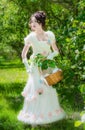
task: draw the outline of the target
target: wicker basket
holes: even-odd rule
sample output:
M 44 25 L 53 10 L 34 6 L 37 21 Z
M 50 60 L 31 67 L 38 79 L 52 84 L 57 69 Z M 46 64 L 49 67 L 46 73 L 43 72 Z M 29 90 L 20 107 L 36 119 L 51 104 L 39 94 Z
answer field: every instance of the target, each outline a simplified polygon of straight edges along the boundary
M 63 79 L 62 72 L 62 70 L 58 70 L 58 71 L 47 76 L 45 78 L 49 86 L 51 86 L 57 83 Z

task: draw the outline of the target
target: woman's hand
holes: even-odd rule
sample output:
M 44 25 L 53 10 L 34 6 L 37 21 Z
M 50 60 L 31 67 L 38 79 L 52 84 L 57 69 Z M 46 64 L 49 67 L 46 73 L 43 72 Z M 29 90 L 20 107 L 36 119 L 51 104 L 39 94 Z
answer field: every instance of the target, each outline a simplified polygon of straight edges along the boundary
M 57 51 L 55 51 L 51 53 L 47 56 L 47 59 L 51 59 L 51 60 L 60 53 Z
M 33 73 L 34 69 L 34 67 L 33 66 L 28 64 L 27 58 L 23 58 L 23 60 L 22 60 L 25 66 L 27 72 L 29 73 Z
M 27 58 L 23 58 L 22 61 L 24 64 L 27 72 L 31 71 L 30 70 L 30 67 L 28 63 Z

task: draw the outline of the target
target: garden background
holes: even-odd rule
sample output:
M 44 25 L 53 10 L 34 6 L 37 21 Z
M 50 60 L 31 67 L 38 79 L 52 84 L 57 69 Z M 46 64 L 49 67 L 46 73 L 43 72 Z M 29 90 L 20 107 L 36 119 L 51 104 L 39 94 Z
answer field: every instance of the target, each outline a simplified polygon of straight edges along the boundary
M 80 115 L 81 111 L 84 111 L 85 101 L 85 65 L 84 67 L 85 59 L 85 43 L 84 45 L 85 39 L 85 0 L 1 0 L 0 3 L 0 130 L 56 130 L 85 130 L 85 124 L 75 128 L 75 121 L 80 119 Z M 54 86 L 58 92 L 58 94 L 61 105 L 67 113 L 67 117 L 63 120 L 46 126 L 38 126 L 33 128 L 29 125 L 21 123 L 17 119 L 17 115 L 23 104 L 23 97 L 21 96 L 21 92 L 25 86 L 28 76 L 25 69 L 24 65 L 22 63 L 21 56 L 21 52 L 24 45 L 24 38 L 30 31 L 28 24 L 29 19 L 32 13 L 38 10 L 43 10 L 46 12 L 47 16 L 46 26 L 45 30 L 49 30 L 53 31 L 56 37 L 56 41 L 60 52 L 60 55 L 56 59 L 56 63 L 63 71 L 63 75 L 64 77 L 62 81 Z M 31 47 L 28 54 L 28 59 L 32 52 L 32 48 Z

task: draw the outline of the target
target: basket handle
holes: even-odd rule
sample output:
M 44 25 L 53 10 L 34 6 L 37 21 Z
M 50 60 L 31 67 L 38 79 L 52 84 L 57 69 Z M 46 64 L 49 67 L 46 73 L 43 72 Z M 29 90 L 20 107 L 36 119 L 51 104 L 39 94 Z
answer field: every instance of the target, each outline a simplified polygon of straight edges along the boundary
M 42 70 L 40 66 L 39 71 L 41 74 L 41 78 L 48 87 L 49 87 L 48 83 L 42 74 Z
M 49 87 L 48 83 L 42 74 L 41 78 L 45 83 L 48 87 Z

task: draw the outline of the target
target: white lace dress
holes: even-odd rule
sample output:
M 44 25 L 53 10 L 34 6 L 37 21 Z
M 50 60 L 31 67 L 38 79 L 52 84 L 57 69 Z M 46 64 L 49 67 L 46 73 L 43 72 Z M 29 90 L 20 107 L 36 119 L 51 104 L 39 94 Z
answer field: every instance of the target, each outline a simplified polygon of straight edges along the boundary
M 48 86 L 44 80 L 43 79 L 41 74 L 38 69 L 37 65 L 33 64 L 30 65 L 33 67 L 33 72 L 31 73 L 29 73 L 29 77 L 25 87 L 22 93 L 22 94 L 24 97 L 24 104 L 22 109 L 19 113 L 18 116 L 18 120 L 19 120 L 25 123 L 32 124 L 37 124 L 41 125 L 42 124 L 46 124 L 54 122 L 59 120 L 65 117 L 65 113 L 63 109 L 61 108 L 58 100 L 58 96 L 56 90 L 52 86 Z M 25 44 L 29 44 L 28 43 L 29 40 L 31 44 L 32 42 L 33 53 L 32 57 L 39 53 L 46 55 L 49 55 L 47 54 L 51 53 L 50 45 L 48 44 L 51 44 L 55 37 L 53 33 L 50 31 L 45 32 L 47 33 L 49 40 L 47 41 L 39 41 L 35 35 L 34 31 L 33 33 L 32 31 L 25 39 Z M 42 90 L 42 94 L 38 93 L 41 92 L 38 90 Z

